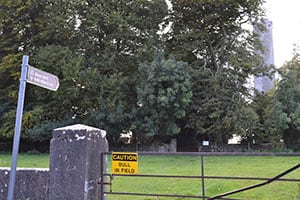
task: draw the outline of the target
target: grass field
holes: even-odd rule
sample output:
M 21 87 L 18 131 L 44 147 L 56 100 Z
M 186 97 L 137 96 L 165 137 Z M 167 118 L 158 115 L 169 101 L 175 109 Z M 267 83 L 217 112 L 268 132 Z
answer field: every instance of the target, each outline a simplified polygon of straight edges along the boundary
M 18 155 L 18 162 L 17 160 L 18 167 L 27 168 L 49 168 L 49 154 L 30 154 L 22 153 Z M 11 159 L 11 154 L 4 152 L 0 152 L 0 167 L 10 167 Z
M 205 157 L 204 161 L 205 167 L 205 176 L 237 176 L 252 177 L 271 178 L 288 169 L 300 163 L 300 157 L 239 157 L 235 156 L 221 157 Z M 201 195 L 201 180 L 197 179 L 188 179 L 132 177 L 125 177 L 115 176 L 112 182 L 112 192 L 126 192 L 149 193 L 168 194 L 191 195 Z M 200 157 L 178 156 L 139 156 L 139 174 L 181 175 L 190 175 L 201 176 Z M 300 182 L 285 182 L 279 181 L 266 186 L 230 196 L 230 198 L 248 199 L 277 200 L 289 199 L 290 200 L 300 200 Z M 205 180 L 206 196 L 211 196 L 262 182 L 263 181 L 237 180 L 230 180 L 208 179 Z M 44 168 L 49 166 L 49 154 L 43 154 L 33 155 L 25 154 L 19 154 L 18 167 L 39 167 Z M 108 200 L 119 200 L 127 199 L 140 200 L 164 199 L 168 200 L 177 198 L 156 197 L 126 196 L 108 195 Z M 6 153 L 0 153 L 0 167 L 10 167 L 10 155 Z M 295 178 L 300 179 L 300 169 L 299 169 L 282 178 Z M 111 173 L 111 162 L 109 156 L 109 166 L 108 173 Z

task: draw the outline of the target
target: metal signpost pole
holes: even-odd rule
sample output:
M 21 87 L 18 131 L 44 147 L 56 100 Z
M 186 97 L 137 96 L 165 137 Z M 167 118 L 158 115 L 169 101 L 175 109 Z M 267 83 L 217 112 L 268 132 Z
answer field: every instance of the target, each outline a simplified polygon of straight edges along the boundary
M 13 200 L 14 195 L 14 191 L 16 172 L 17 160 L 19 148 L 20 137 L 22 120 L 23 110 L 24 100 L 25 96 L 26 82 L 27 70 L 29 58 L 29 56 L 24 55 L 22 61 L 22 65 L 20 83 L 18 101 L 16 118 L 15 125 L 14 140 L 13 145 L 13 149 L 11 162 L 11 166 L 8 193 L 7 200 Z

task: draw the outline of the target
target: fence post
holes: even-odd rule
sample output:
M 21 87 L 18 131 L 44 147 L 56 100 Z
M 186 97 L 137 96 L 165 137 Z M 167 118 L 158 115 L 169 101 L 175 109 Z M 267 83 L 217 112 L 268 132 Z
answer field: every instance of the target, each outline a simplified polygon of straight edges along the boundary
M 205 177 L 204 172 L 204 158 L 203 157 L 205 156 L 201 155 L 201 172 L 202 186 L 202 199 L 205 200 L 205 180 L 204 175 Z
M 101 154 L 108 151 L 108 143 L 106 139 L 106 131 L 84 125 L 79 124 L 60 128 L 53 130 L 53 137 L 50 144 L 50 172 L 49 195 L 49 199 L 54 200 L 68 199 L 77 200 L 100 200 L 101 192 L 101 185 L 97 183 L 101 182 L 101 175 L 106 168 L 107 164 L 102 162 L 106 162 L 106 158 L 101 160 Z

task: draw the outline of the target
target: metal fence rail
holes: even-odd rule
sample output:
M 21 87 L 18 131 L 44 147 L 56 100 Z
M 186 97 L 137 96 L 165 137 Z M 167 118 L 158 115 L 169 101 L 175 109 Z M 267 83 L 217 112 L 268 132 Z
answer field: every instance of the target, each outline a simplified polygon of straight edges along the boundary
M 231 198 L 225 198 L 225 197 L 248 190 L 263 186 L 267 184 L 271 183 L 275 181 L 300 182 L 300 179 L 281 178 L 291 172 L 296 170 L 300 167 L 300 163 L 293 167 L 287 170 L 272 178 L 252 177 L 228 176 L 206 176 L 204 169 L 204 157 L 211 156 L 267 156 L 290 157 L 300 157 L 300 153 L 251 153 L 229 152 L 187 152 L 169 153 L 147 152 L 138 152 L 139 155 L 158 156 L 193 156 L 200 157 L 201 161 L 201 167 L 200 165 L 201 172 L 200 176 L 174 175 L 166 175 L 144 174 L 134 174 L 132 175 L 118 174 L 102 173 L 102 180 L 107 180 L 107 176 L 110 178 L 108 182 L 102 184 L 102 188 L 104 184 L 111 186 L 109 191 L 102 192 L 107 195 L 122 195 L 137 196 L 160 197 L 167 197 L 188 198 L 213 200 L 214 199 L 223 199 L 234 200 Z M 165 178 L 188 179 L 197 179 L 201 180 L 202 186 L 201 196 L 194 195 L 166 194 L 145 193 L 131 192 L 114 192 L 112 189 L 112 184 L 113 178 L 119 176 L 133 177 L 150 178 Z M 217 179 L 240 180 L 251 180 L 264 181 L 264 182 L 247 187 L 232 191 L 221 194 L 211 197 L 206 196 L 205 191 L 205 180 L 209 179 Z M 111 155 L 111 152 L 104 152 L 102 157 L 102 158 L 106 157 L 104 155 Z
M 238 193 L 249 190 L 266 185 L 280 179 L 280 177 L 281 177 L 288 174 L 289 173 L 299 168 L 300 166 L 300 164 L 297 164 L 297 165 L 289 169 L 282 173 L 277 176 L 273 177 L 273 178 L 262 183 L 261 183 L 247 187 L 236 190 L 222 194 L 215 196 L 211 198 L 208 198 L 208 200 L 212 200 L 221 198 L 222 197 L 227 196 Z

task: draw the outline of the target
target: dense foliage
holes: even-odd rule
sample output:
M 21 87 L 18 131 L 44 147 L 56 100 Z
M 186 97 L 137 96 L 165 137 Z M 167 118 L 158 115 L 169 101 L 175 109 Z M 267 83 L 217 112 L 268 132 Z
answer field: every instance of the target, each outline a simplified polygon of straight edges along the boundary
M 30 55 L 30 65 L 60 76 L 60 88 L 56 93 L 27 84 L 23 121 L 22 137 L 41 141 L 49 139 L 53 128 L 74 123 L 82 123 L 108 130 L 108 138 L 113 142 L 117 140 L 120 132 L 133 131 L 135 136 L 151 137 L 155 135 L 173 137 L 181 133 L 192 133 L 202 137 L 207 137 L 216 144 L 221 144 L 234 134 L 240 135 L 249 140 L 264 141 L 266 134 L 283 136 L 288 141 L 287 127 L 293 122 L 293 134 L 297 132 L 298 108 L 296 104 L 290 106 L 293 114 L 289 114 L 282 87 L 288 87 L 281 82 L 273 104 L 268 101 L 259 100 L 258 96 L 253 100 L 253 90 L 246 86 L 249 76 L 267 72 L 259 52 L 263 50 L 255 33 L 249 28 L 254 26 L 262 29 L 261 22 L 263 15 L 262 0 L 234 0 L 218 1 L 196 0 L 173 0 L 170 8 L 164 0 L 149 1 L 145 0 L 126 0 L 118 1 L 104 0 L 96 1 L 84 0 L 80 1 L 70 0 L 38 0 L 24 1 L 1 1 L 0 12 L 0 130 L 0 138 L 11 138 L 13 134 L 20 70 L 21 58 L 24 53 Z M 271 120 L 266 120 L 267 112 L 276 112 Z M 293 80 L 290 74 L 282 80 Z M 293 95 L 300 91 L 293 87 Z M 264 103 L 268 104 L 267 109 L 262 109 Z M 273 124 L 282 124 L 281 128 Z
M 110 1 L 104 0 L 95 2 L 91 1 L 60 1 L 48 0 L 34 1 L 4 1 L 0 7 L 1 61 L 1 115 L 0 136 L 5 137 L 12 137 L 18 90 L 18 80 L 22 54 L 29 54 L 31 65 L 59 76 L 61 84 L 59 90 L 55 93 L 33 86 L 27 85 L 23 125 L 23 137 L 30 137 L 36 140 L 50 139 L 52 128 L 66 124 L 80 122 L 106 129 L 112 135 L 117 134 L 131 126 L 129 119 L 132 108 L 136 106 L 136 89 L 139 63 L 152 59 L 159 39 L 158 31 L 159 25 L 167 14 L 167 7 L 164 0 L 152 1 L 143 0 L 139 1 Z
M 138 130 L 138 132 L 144 132 L 144 134 L 148 136 L 161 135 L 177 135 L 181 130 L 177 122 L 186 116 L 192 94 L 191 89 L 191 77 L 190 77 L 187 63 L 181 62 L 171 59 L 165 60 L 162 54 L 158 54 L 155 58 L 152 63 L 142 63 L 139 67 L 139 71 L 141 75 L 141 80 L 137 89 L 138 97 L 137 101 L 138 107 L 135 113 L 135 117 L 136 117 L 133 130 Z
M 269 134 L 273 136 L 273 138 L 277 140 L 277 144 L 282 138 L 289 149 L 300 150 L 300 103 L 299 105 L 300 97 L 300 55 L 296 54 L 292 60 L 288 62 L 282 67 L 281 72 L 281 80 L 279 81 L 277 89 L 273 97 L 271 106 L 267 120 Z
M 187 62 L 192 66 L 192 89 L 193 95 L 189 112 L 188 117 L 185 122 L 184 126 L 195 131 L 199 134 L 204 134 L 214 139 L 216 143 L 222 143 L 228 139 L 233 134 L 244 134 L 245 127 L 249 126 L 249 121 L 241 118 L 244 114 L 252 116 L 255 118 L 247 106 L 246 98 L 251 98 L 249 88 L 246 87 L 247 79 L 250 75 L 258 74 L 260 70 L 264 70 L 264 65 L 261 59 L 258 55 L 260 47 L 253 32 L 243 27 L 243 25 L 248 24 L 259 27 L 261 14 L 260 6 L 261 1 L 243 1 L 230 0 L 226 1 L 174 1 L 172 10 L 169 20 L 173 23 L 170 31 L 166 36 L 166 48 L 167 52 L 174 54 L 177 59 Z

